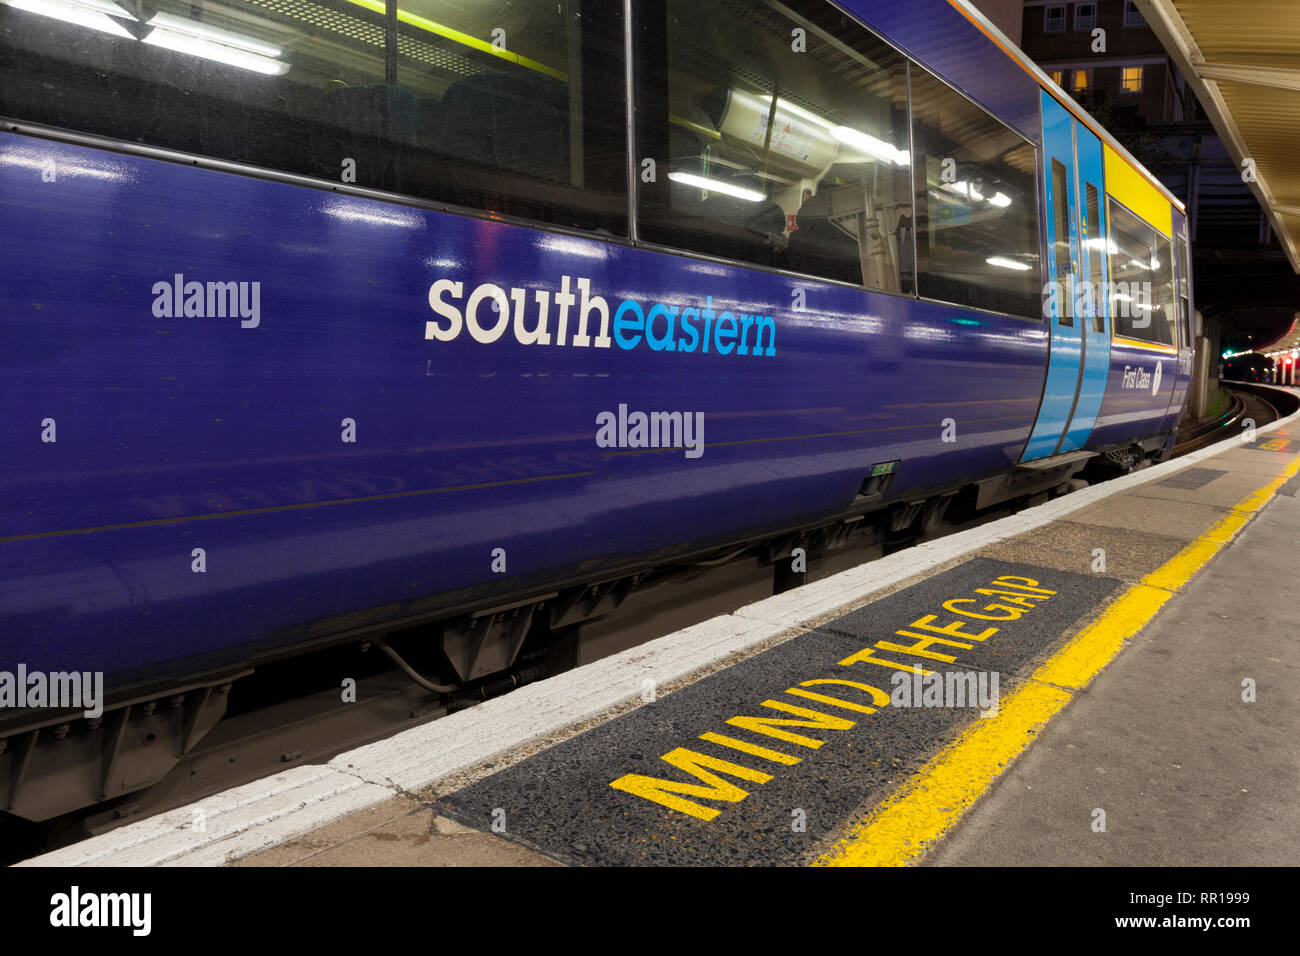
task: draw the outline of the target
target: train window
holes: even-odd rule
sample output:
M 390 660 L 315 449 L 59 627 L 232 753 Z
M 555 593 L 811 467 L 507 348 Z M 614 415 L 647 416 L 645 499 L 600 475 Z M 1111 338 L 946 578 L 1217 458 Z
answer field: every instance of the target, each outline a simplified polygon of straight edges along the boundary
M 39 3 L 0 3 L 0 115 L 257 166 L 543 221 L 627 234 L 626 93 L 622 5 L 592 0 L 248 0 L 43 0 Z
M 918 286 L 921 296 L 981 309 L 1037 318 L 1042 318 L 1036 151 L 1032 144 L 932 76 L 915 67 L 911 70 Z
M 1172 242 L 1112 198 L 1108 202 L 1108 217 L 1110 233 L 1111 295 L 1112 324 L 1115 334 L 1167 345 L 1175 345 L 1173 265 Z
M 1178 275 L 1177 286 L 1179 325 L 1181 337 L 1181 348 L 1192 348 L 1192 338 L 1190 324 L 1189 296 L 1190 286 L 1189 278 L 1190 268 L 1187 239 L 1184 233 L 1176 236 L 1177 258 L 1176 266 Z
M 907 130 L 906 59 L 824 0 L 649 0 L 638 4 L 634 31 L 638 125 L 638 237 L 665 245 L 895 292 L 912 293 L 911 177 Z
M 1102 289 L 1105 281 L 1102 251 L 1104 244 L 1100 227 L 1099 191 L 1093 183 L 1085 182 L 1087 222 L 1086 227 L 1089 237 L 1086 243 L 1089 269 L 1089 280 L 1092 291 Z M 1093 329 L 1100 333 L 1105 333 L 1105 307 L 1101 295 L 1094 291 L 1090 298 L 1093 315 Z
M 1063 304 L 1073 302 L 1071 292 L 1074 281 L 1071 252 L 1071 239 L 1069 225 L 1069 181 L 1066 165 L 1053 158 L 1051 164 L 1053 227 L 1054 237 L 1053 252 L 1057 287 L 1059 291 L 1057 302 Z M 1073 308 L 1059 307 L 1058 321 L 1061 326 L 1074 327 Z

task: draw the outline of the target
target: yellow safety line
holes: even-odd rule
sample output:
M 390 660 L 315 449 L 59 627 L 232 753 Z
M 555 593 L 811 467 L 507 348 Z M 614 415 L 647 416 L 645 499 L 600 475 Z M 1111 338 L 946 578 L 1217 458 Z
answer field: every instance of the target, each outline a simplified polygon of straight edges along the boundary
M 1029 679 L 1002 702 L 996 717 L 975 720 L 956 740 L 928 762 L 921 772 L 879 805 L 830 850 L 813 862 L 816 866 L 901 866 L 917 860 L 928 847 L 951 830 L 967 811 L 1026 748 L 1046 724 L 1120 652 L 1125 642 L 1136 636 L 1168 600 L 1250 521 L 1282 484 L 1300 472 L 1300 455 L 1295 455 L 1280 476 L 1239 501 L 1228 514 L 1155 571 L 1127 591 L 1033 673 Z

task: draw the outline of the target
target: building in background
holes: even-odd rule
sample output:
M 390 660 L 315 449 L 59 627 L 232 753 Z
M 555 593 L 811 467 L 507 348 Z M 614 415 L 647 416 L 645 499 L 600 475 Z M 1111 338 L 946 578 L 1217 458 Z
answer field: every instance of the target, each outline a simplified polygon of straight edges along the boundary
M 976 0 L 975 4 L 981 13 L 985 16 L 1019 47 L 1021 44 L 1021 33 L 1023 17 L 1024 0 Z

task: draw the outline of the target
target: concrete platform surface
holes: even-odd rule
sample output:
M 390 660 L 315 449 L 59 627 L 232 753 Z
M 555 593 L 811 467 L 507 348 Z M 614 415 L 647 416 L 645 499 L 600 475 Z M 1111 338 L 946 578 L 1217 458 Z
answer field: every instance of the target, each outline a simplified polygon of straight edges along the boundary
M 1178 594 L 1123 655 L 1056 721 L 931 859 L 936 865 L 1200 865 L 1293 866 L 1300 862 L 1300 671 L 1300 609 L 1296 584 L 1300 539 L 1300 499 L 1280 494 L 1206 570 Z

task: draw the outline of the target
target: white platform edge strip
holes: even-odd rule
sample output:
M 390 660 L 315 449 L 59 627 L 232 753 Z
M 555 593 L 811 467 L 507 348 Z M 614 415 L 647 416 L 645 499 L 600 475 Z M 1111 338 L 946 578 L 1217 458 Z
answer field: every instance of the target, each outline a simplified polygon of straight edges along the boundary
M 997 521 L 922 544 L 736 610 L 593 663 L 522 688 L 469 709 L 342 754 L 323 765 L 304 766 L 254 782 L 15 865 L 20 866 L 79 866 L 218 865 L 276 846 L 400 794 L 416 790 L 640 696 L 646 678 L 660 687 L 852 603 L 862 604 L 874 594 L 936 566 L 1041 527 L 1126 490 L 1169 475 L 1244 444 L 1238 436 L 1168 462 L 1088 488 Z M 1300 418 L 1300 411 L 1256 430 L 1257 437 Z

